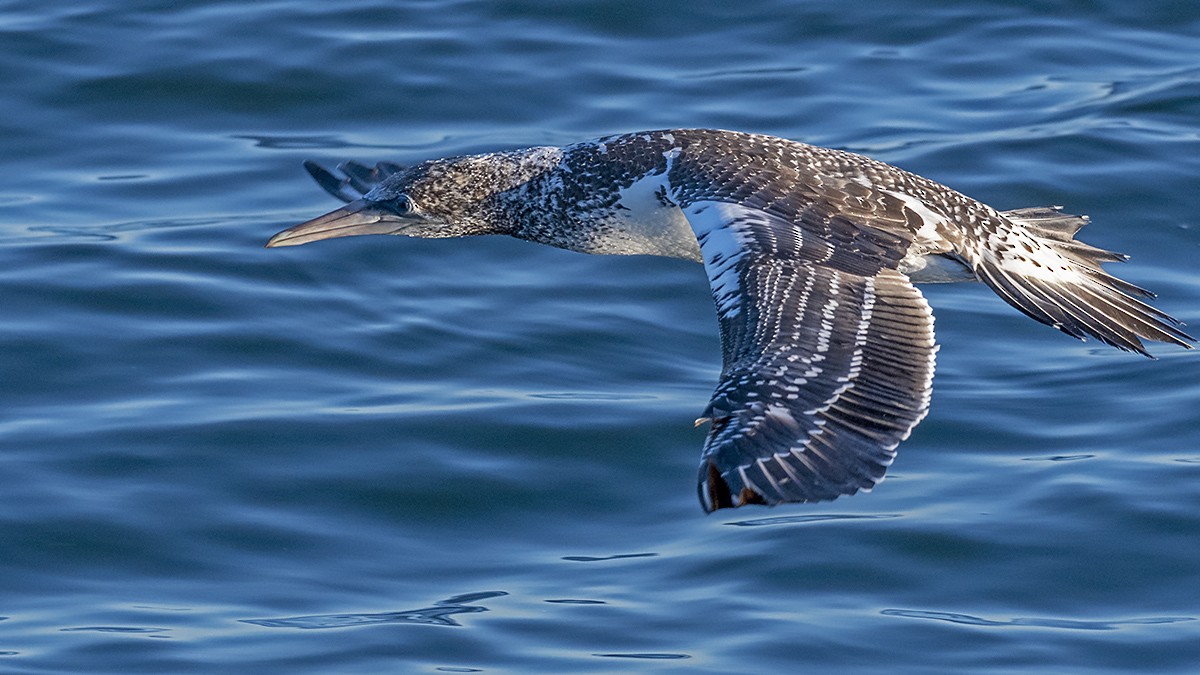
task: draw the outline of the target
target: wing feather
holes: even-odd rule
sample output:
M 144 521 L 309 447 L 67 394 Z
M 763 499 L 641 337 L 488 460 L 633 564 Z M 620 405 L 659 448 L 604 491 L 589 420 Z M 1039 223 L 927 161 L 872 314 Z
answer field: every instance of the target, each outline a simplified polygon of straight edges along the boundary
M 303 166 L 313 179 L 328 193 L 344 202 L 350 202 L 360 198 L 383 180 L 402 169 L 400 165 L 390 162 L 380 162 L 371 167 L 354 161 L 346 161 L 339 164 L 336 169 L 341 172 L 340 176 L 311 160 L 305 160 Z
M 880 481 L 895 455 L 895 449 L 928 410 L 935 354 L 932 314 L 925 300 L 904 275 L 878 262 L 901 259 L 907 239 L 874 236 L 864 239 L 827 220 L 818 225 L 837 231 L 844 242 L 859 240 L 857 260 L 844 256 L 836 261 L 829 238 L 816 235 L 817 228 L 741 204 L 705 202 L 685 206 L 685 212 L 698 237 L 717 306 L 723 345 L 724 369 L 706 416 L 712 420 L 699 474 L 701 503 L 708 510 L 747 504 L 821 501 L 871 488 Z M 867 240 L 879 251 L 860 245 Z

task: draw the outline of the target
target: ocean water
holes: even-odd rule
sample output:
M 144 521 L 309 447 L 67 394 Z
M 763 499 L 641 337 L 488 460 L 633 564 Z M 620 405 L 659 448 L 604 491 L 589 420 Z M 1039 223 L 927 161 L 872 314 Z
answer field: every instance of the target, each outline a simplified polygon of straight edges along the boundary
M 694 428 L 721 367 L 714 314 L 702 268 L 679 259 L 589 257 L 503 238 L 448 240 L 360 237 L 273 251 L 261 246 L 273 232 L 337 206 L 300 169 L 302 159 L 410 162 L 458 153 L 571 142 L 611 133 L 662 127 L 719 127 L 766 133 L 863 152 L 951 185 L 1001 208 L 1053 204 L 1093 216 L 1083 239 L 1134 256 L 1117 273 L 1159 293 L 1158 306 L 1200 327 L 1200 4 L 1188 0 L 801 2 L 143 2 L 0 3 L 0 504 L 0 673 L 735 672 L 1043 673 L 1198 672 L 1200 660 L 1200 354 L 1158 345 L 1155 361 L 1070 339 L 1021 316 L 980 285 L 926 287 L 942 347 L 932 408 L 876 491 L 823 504 L 701 512 L 692 485 L 704 432 Z

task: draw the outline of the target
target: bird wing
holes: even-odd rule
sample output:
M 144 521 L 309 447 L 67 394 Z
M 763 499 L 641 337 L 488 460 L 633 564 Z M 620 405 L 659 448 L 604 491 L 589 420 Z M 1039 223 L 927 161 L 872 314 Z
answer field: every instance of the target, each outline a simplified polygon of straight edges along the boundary
M 340 176 L 311 160 L 305 160 L 303 165 L 310 175 L 325 191 L 344 202 L 350 202 L 360 198 L 389 176 L 401 170 L 401 166 L 391 162 L 380 162 L 373 166 L 369 166 L 353 161 L 346 161 L 339 164 L 336 169 L 343 175 Z
M 717 310 L 723 349 L 723 371 L 705 416 L 711 423 L 699 469 L 700 502 L 707 511 L 746 504 L 822 501 L 869 489 L 881 480 L 899 445 L 928 411 L 936 350 L 931 310 L 920 292 L 895 267 L 910 243 L 904 223 L 915 217 L 900 200 L 881 195 L 874 215 L 837 223 L 843 211 L 802 208 L 779 211 L 720 201 L 696 201 L 682 207 L 697 236 Z

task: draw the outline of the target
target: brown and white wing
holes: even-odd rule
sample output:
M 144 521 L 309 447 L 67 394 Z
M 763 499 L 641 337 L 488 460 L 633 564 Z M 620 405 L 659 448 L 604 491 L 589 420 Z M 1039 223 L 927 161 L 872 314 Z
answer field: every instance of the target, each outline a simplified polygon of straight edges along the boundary
M 910 242 L 901 233 L 906 217 L 901 202 L 882 206 L 900 221 L 877 229 L 869 223 L 838 223 L 797 210 L 785 215 L 718 200 L 686 204 L 683 209 L 698 239 L 716 304 L 723 349 L 723 372 L 705 415 L 711 422 L 699 472 L 699 494 L 706 511 L 752 503 L 767 504 L 829 500 L 871 488 L 882 479 L 900 444 L 928 411 L 936 350 L 930 307 L 908 278 L 894 269 Z

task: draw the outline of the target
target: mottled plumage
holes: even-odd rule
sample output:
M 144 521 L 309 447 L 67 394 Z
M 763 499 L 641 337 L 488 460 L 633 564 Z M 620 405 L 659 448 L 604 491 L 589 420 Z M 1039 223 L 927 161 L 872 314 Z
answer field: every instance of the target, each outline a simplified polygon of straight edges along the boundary
M 703 262 L 716 305 L 723 352 L 722 378 L 701 421 L 712 424 L 702 454 L 698 486 L 705 510 L 755 503 L 812 502 L 870 489 L 882 479 L 896 449 L 928 411 L 936 350 L 931 310 L 913 283 L 979 279 L 1019 310 L 1070 335 L 1146 354 L 1142 339 L 1192 346 L 1178 321 L 1137 299 L 1151 294 L 1104 272 L 1100 264 L 1125 258 L 1072 239 L 1087 220 L 1047 207 L 1001 212 L 932 181 L 859 155 L 767 136 L 704 129 L 651 131 L 609 137 L 559 148 L 548 147 L 429 161 L 414 166 L 341 164 L 342 178 L 310 162 L 306 166 L 321 186 L 350 205 L 276 235 L 267 246 L 293 245 L 336 236 L 383 233 L 430 237 L 501 234 L 586 253 L 664 255 Z

